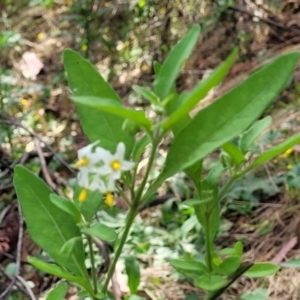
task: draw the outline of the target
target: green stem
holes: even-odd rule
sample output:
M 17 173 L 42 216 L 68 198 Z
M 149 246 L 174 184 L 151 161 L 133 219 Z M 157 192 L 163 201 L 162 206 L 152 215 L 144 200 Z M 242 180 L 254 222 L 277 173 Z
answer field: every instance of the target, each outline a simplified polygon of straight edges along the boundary
M 103 288 L 102 290 L 104 294 L 107 292 L 108 285 L 113 274 L 115 269 L 116 264 L 120 256 L 130 230 L 132 224 L 138 211 L 139 206 L 142 194 L 148 178 L 154 159 L 155 158 L 156 150 L 158 143 L 153 143 L 149 160 L 145 174 L 142 182 L 136 194 L 136 196 L 132 203 L 131 207 L 130 207 L 125 226 L 124 231 L 112 262 L 109 268 L 106 279 L 104 283 Z
M 108 285 L 113 274 L 115 269 L 116 264 L 122 251 L 123 247 L 125 243 L 130 230 L 130 229 L 135 217 L 138 210 L 138 207 L 135 202 L 131 207 L 128 214 L 125 227 L 119 244 L 117 249 L 113 260 L 109 268 L 107 275 L 106 280 L 104 283 L 103 288 L 102 290 L 104 294 L 107 292 Z
M 205 235 L 205 241 L 206 255 L 206 259 L 207 265 L 209 272 L 211 272 L 213 271 L 212 260 L 212 255 L 211 242 L 210 229 L 210 225 L 209 221 L 210 215 L 208 214 L 206 214 L 205 219 L 206 217 Z
M 208 212 L 209 216 L 212 213 L 215 208 L 219 203 L 225 195 L 228 190 L 232 184 L 237 178 L 241 176 L 240 173 L 239 175 L 235 175 L 231 177 L 228 181 L 223 187 L 220 192 L 221 193 L 218 193 L 217 197 L 213 199 L 213 202 Z
M 95 266 L 94 251 L 93 253 L 92 241 L 91 237 L 88 236 L 87 238 L 89 247 L 89 253 L 91 261 L 91 268 L 93 281 L 94 289 L 94 293 L 97 294 L 97 274 Z

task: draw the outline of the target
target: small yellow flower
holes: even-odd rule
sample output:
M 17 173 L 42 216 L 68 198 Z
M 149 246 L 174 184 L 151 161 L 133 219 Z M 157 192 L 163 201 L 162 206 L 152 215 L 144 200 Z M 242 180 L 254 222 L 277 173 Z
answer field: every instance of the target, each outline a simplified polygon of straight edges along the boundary
M 107 192 L 106 195 L 105 203 L 110 207 L 111 207 L 115 204 L 114 197 L 112 192 Z
M 37 35 L 37 37 L 40 41 L 41 40 L 45 38 L 45 33 L 41 32 Z
M 21 100 L 21 104 L 25 106 L 28 102 L 28 100 L 24 98 Z
M 79 202 L 83 203 L 86 199 L 87 198 L 88 190 L 86 189 L 82 189 L 79 195 Z
M 292 164 L 288 164 L 286 168 L 289 170 L 293 168 L 293 165 Z

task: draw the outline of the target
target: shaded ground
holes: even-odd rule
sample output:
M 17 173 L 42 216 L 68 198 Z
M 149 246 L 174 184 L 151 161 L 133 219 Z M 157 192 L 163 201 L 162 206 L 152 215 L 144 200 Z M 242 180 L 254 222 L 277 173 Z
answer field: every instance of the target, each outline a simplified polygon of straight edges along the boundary
M 77 120 L 74 107 L 68 99 L 69 92 L 64 77 L 61 56 L 66 47 L 72 48 L 87 56 L 108 79 L 127 103 L 135 100 L 130 88 L 133 83 L 148 85 L 153 77 L 152 63 L 153 59 L 161 61 L 174 42 L 195 22 L 203 24 L 203 34 L 195 51 L 178 80 L 179 90 L 188 89 L 215 67 L 226 57 L 234 45 L 240 47 L 240 57 L 221 87 L 217 89 L 200 105 L 199 109 L 244 78 L 254 69 L 276 55 L 300 48 L 300 4 L 296 1 L 281 1 L 278 6 L 270 1 L 260 4 L 247 0 L 237 1 L 229 8 L 222 7 L 215 2 L 195 1 L 158 1 L 143 10 L 129 2 L 114 4 L 108 1 L 104 6 L 96 5 L 80 11 L 70 1 L 55 5 L 50 10 L 43 7 L 24 7 L 15 11 L 9 9 L 4 29 L 19 32 L 23 39 L 13 47 L 3 50 L 0 59 L 1 69 L 11 69 L 12 73 L 14 104 L 10 108 L 2 107 L 0 118 L 8 126 L 16 125 L 8 116 L 18 119 L 21 112 L 29 117 L 21 120 L 26 127 L 31 128 L 47 143 L 52 146 L 52 150 L 39 141 L 34 144 L 31 135 L 26 134 L 14 137 L 13 141 L 1 140 L 2 150 L 6 153 L 1 154 L 1 200 L 4 205 L 1 214 L 0 246 L 4 252 L 9 252 L 16 247 L 19 226 L 9 220 L 19 218 L 15 206 L 11 206 L 9 211 L 5 209 L 10 202 L 12 191 L 10 166 L 21 157 L 23 163 L 44 157 L 45 163 L 50 165 L 46 172 L 42 167 L 40 173 L 48 183 L 52 181 L 57 191 L 66 186 L 66 179 L 73 175 L 71 170 L 55 159 L 56 153 L 63 153 L 63 158 L 71 163 L 77 149 L 86 143 Z M 235 241 L 242 238 L 245 243 L 245 259 L 260 261 L 271 261 L 284 248 L 284 255 L 291 259 L 300 256 L 298 244 L 291 250 L 286 246 L 291 239 L 300 235 L 298 225 L 300 210 L 297 192 L 288 191 L 289 187 L 284 187 L 270 198 L 263 195 L 260 203 L 248 214 L 227 211 L 224 219 L 232 224 L 229 235 L 218 239 L 219 245 L 233 245 Z M 239 280 L 222 299 L 236 299 L 238 293 L 260 287 L 268 287 L 270 299 L 300 299 L 300 276 L 297 269 L 284 268 L 274 276 L 264 280 Z M 184 299 L 184 293 L 200 292 L 185 282 L 175 283 L 171 268 L 166 266 L 155 267 L 151 265 L 143 271 L 143 290 L 149 299 Z M 300 73 L 297 69 L 290 89 L 281 95 L 270 110 L 274 117 L 274 129 L 281 130 L 283 124 L 295 119 L 293 126 L 288 127 L 286 135 L 299 131 L 299 93 L 298 84 Z M 44 66 L 35 78 L 25 78 L 20 60 L 25 51 L 35 53 Z M 50 287 L 55 280 L 51 277 L 40 278 L 28 265 L 22 264 L 22 276 L 36 283 L 35 292 L 39 294 Z M 25 261 L 27 252 L 34 255 L 39 251 L 25 235 L 22 255 Z M 285 171 L 286 161 L 279 166 L 273 162 L 264 170 L 268 175 Z M 0 281 L 0 291 L 6 288 L 7 278 Z M 87 12 L 91 13 L 90 23 L 84 21 Z M 30 155 L 20 155 L 25 147 Z M 298 151 L 293 153 L 297 161 Z M 136 23 L 130 21 L 137 17 Z M 55 171 L 50 170 L 55 164 Z

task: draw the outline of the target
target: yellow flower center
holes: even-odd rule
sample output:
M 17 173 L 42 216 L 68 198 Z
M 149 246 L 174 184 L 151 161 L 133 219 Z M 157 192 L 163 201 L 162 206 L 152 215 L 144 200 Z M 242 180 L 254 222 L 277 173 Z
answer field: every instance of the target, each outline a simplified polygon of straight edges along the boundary
M 75 163 L 76 167 L 81 168 L 79 167 L 87 166 L 89 163 L 89 161 L 87 157 L 84 157 L 82 158 Z
M 113 192 L 107 192 L 106 195 L 105 203 L 110 207 L 111 207 L 115 204 L 114 197 L 112 193 Z
M 83 203 L 86 199 L 87 198 L 88 190 L 86 189 L 84 189 L 80 192 L 79 197 L 79 202 Z
M 119 160 L 113 160 L 110 165 L 111 165 L 111 168 L 115 171 L 119 171 L 122 167 L 122 166 Z

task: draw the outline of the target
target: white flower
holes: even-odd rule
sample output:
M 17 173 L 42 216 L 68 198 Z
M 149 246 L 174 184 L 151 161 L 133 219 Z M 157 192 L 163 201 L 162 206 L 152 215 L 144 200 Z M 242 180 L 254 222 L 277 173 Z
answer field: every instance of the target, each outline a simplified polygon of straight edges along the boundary
M 102 159 L 104 163 L 104 165 L 99 168 L 99 173 L 104 174 L 109 174 L 114 180 L 118 180 L 121 176 L 121 172 L 130 170 L 134 166 L 133 162 L 126 161 L 124 157 L 125 155 L 125 147 L 124 143 L 120 142 L 117 146 L 116 153 L 114 154 L 109 153 L 111 152 L 106 151 L 106 153 L 102 153 Z M 96 152 L 101 149 L 97 148 Z
M 97 147 L 96 150 L 98 151 L 93 151 L 94 146 L 100 142 L 98 141 L 97 141 L 83 148 L 78 151 L 78 160 L 76 163 L 76 167 L 80 168 L 80 172 L 84 174 L 97 173 L 99 169 L 99 167 L 97 167 L 97 162 L 98 164 L 101 160 L 102 162 L 102 157 L 107 155 L 110 154 L 108 151 L 102 148 Z

